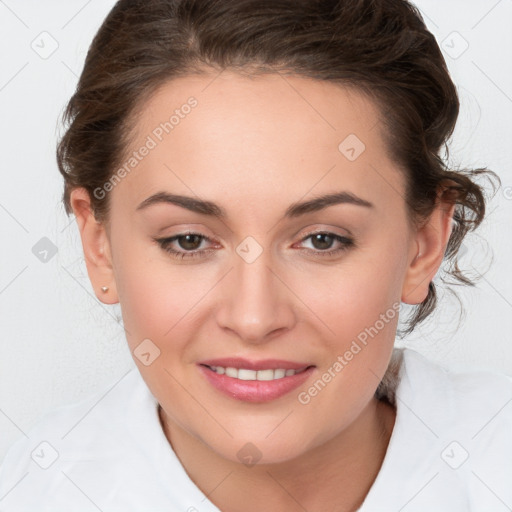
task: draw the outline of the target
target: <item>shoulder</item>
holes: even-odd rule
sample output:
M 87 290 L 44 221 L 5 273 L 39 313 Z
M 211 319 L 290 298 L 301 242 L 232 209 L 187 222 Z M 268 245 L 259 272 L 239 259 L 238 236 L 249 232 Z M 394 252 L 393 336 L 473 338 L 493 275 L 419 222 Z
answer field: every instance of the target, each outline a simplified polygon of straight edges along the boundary
M 54 510 L 65 510 L 65 504 L 72 494 L 77 507 L 81 500 L 88 501 L 73 483 L 77 477 L 85 482 L 90 474 L 99 471 L 112 471 L 116 465 L 127 462 L 126 453 L 134 453 L 133 435 L 125 427 L 127 416 L 135 408 L 140 409 L 140 417 L 144 417 L 144 408 L 149 414 L 157 408 L 137 369 L 132 368 L 106 388 L 93 394 L 77 403 L 56 408 L 42 416 L 34 426 L 8 450 L 0 468 L 0 503 L 5 511 L 38 509 L 46 499 L 54 505 Z
M 512 377 L 492 371 L 454 371 L 443 365 L 430 360 L 418 352 L 410 349 L 395 349 L 391 363 L 399 368 L 388 381 L 387 388 L 393 391 L 397 413 L 394 427 L 382 467 L 361 511 L 381 510 L 386 511 L 398 510 L 409 504 L 412 511 L 447 510 L 454 512 L 466 512 L 470 510 L 493 510 L 499 502 L 512 503 L 512 489 L 510 485 L 512 470 Z
M 419 407 L 424 403 L 425 408 L 431 407 L 454 408 L 452 415 L 457 412 L 466 411 L 465 419 L 469 420 L 471 416 L 478 416 L 481 420 L 486 412 L 496 412 L 503 409 L 503 419 L 512 418 L 512 407 L 507 407 L 512 401 L 512 376 L 488 370 L 473 370 L 469 371 L 452 370 L 446 365 L 434 362 L 418 352 L 410 349 L 403 349 L 403 361 L 400 378 L 402 399 L 406 398 Z
M 0 469 L 0 509 L 5 512 L 69 512 L 71 503 L 73 512 L 91 512 L 95 511 L 122 512 L 146 510 L 199 510 L 219 512 L 189 478 L 163 432 L 158 412 L 158 402 L 151 393 L 137 368 L 133 368 L 102 391 L 76 404 L 58 408 L 45 415 L 27 435 L 16 443 L 8 452 Z
M 449 432 L 470 437 L 472 445 L 486 444 L 489 438 L 501 436 L 510 442 L 512 429 L 512 377 L 501 373 L 485 370 L 458 371 L 450 370 L 447 366 L 434 362 L 417 352 L 409 349 L 403 349 L 403 363 L 400 370 L 400 381 L 397 392 L 401 405 L 421 417 L 429 418 L 432 425 L 442 432 Z
M 400 383 L 397 394 L 402 414 L 402 438 L 407 435 L 408 428 L 415 434 L 415 438 L 407 441 L 417 449 L 417 455 L 426 461 L 424 467 L 429 469 L 434 482 L 429 486 L 441 496 L 452 496 L 476 510 L 487 509 L 494 503 L 497 495 L 512 503 L 512 490 L 509 485 L 512 472 L 512 377 L 488 370 L 455 371 L 442 364 L 436 363 L 415 351 L 404 349 Z

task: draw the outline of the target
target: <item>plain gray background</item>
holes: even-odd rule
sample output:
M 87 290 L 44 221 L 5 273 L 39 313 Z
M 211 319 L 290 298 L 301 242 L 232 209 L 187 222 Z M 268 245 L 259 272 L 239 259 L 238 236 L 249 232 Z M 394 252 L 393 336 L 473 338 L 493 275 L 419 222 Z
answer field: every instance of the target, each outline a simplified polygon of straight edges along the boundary
M 0 0 L 0 46 L 2 50 L 0 74 L 1 148 L 0 222 L 3 245 L 0 258 L 0 460 L 12 442 L 23 436 L 44 412 L 113 385 L 134 364 L 127 348 L 121 323 L 119 306 L 105 306 L 96 299 L 87 276 L 78 231 L 73 217 L 67 218 L 60 202 L 63 184 L 55 163 L 55 148 L 61 111 L 74 90 L 91 38 L 114 3 L 110 0 Z M 512 66 L 512 0 L 421 0 L 416 3 L 442 47 L 453 79 L 459 88 L 462 106 L 458 126 L 450 146 L 452 163 L 469 167 L 488 166 L 499 174 L 504 185 L 491 202 L 488 217 L 480 231 L 465 241 L 463 262 L 467 268 L 484 269 L 492 265 L 476 288 L 457 290 L 467 314 L 464 323 L 458 327 L 458 302 L 446 295 L 433 319 L 402 343 L 449 367 L 490 369 L 512 375 L 512 282 L 510 266 L 512 259 Z

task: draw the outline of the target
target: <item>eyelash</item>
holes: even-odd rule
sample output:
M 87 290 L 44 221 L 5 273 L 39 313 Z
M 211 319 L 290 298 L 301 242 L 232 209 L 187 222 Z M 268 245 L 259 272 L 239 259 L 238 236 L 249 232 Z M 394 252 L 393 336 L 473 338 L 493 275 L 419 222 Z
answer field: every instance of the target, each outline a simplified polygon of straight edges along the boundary
M 169 247 L 171 243 L 188 235 L 198 236 L 203 240 L 208 241 L 212 241 L 209 237 L 193 232 L 188 232 L 172 236 L 172 237 L 154 240 L 161 246 L 161 248 L 175 258 L 180 260 L 206 257 L 207 254 L 212 252 L 216 249 L 188 251 L 177 251 Z M 301 249 L 302 252 L 312 253 L 316 256 L 325 257 L 330 257 L 338 255 L 355 246 L 355 243 L 353 239 L 325 231 L 315 231 L 305 236 L 301 241 L 301 243 L 316 235 L 327 235 L 331 237 L 336 241 L 340 242 L 342 245 L 339 249 L 320 251 L 322 250 Z

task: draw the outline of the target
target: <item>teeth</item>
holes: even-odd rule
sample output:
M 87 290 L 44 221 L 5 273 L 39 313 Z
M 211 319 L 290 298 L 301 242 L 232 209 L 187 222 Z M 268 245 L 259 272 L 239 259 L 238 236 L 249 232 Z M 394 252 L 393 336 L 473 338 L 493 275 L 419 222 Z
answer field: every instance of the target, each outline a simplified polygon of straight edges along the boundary
M 251 380 L 268 381 L 279 379 L 294 375 L 303 370 L 285 369 L 270 369 L 262 370 L 238 369 L 231 367 L 222 367 L 219 366 L 215 367 L 209 367 L 218 374 L 222 375 L 224 374 L 228 377 L 249 381 Z
M 257 380 L 261 380 L 259 381 L 266 380 L 264 381 L 274 380 L 274 370 L 270 369 L 265 369 L 267 370 L 261 370 L 257 371 Z
M 230 367 L 226 368 L 225 367 L 225 372 L 226 376 L 236 378 L 238 378 L 238 370 L 234 368 Z
M 277 379 L 285 377 L 286 373 L 286 370 L 282 369 L 278 369 L 274 370 L 274 378 Z M 292 370 L 292 371 L 296 372 L 293 370 Z
M 253 370 L 243 369 L 239 369 L 237 372 L 235 371 L 238 375 L 231 375 L 241 380 L 256 380 L 257 378 L 257 372 Z

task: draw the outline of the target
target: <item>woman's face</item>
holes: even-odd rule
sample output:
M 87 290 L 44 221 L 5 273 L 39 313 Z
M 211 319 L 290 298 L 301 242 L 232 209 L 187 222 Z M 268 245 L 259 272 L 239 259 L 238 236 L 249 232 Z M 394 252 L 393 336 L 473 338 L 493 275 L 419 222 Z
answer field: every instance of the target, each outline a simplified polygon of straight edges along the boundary
M 316 80 L 274 74 L 249 79 L 226 71 L 220 75 L 182 77 L 165 85 L 143 106 L 125 162 L 125 169 L 110 186 L 111 212 L 108 234 L 113 281 L 108 284 L 120 303 L 130 349 L 144 379 L 161 406 L 165 425 L 186 432 L 229 460 L 237 461 L 248 455 L 269 463 L 291 459 L 343 432 L 368 406 L 389 362 L 395 336 L 399 304 L 407 290 L 417 289 L 421 276 L 413 269 L 420 242 L 408 224 L 404 175 L 388 157 L 375 105 L 358 93 Z

